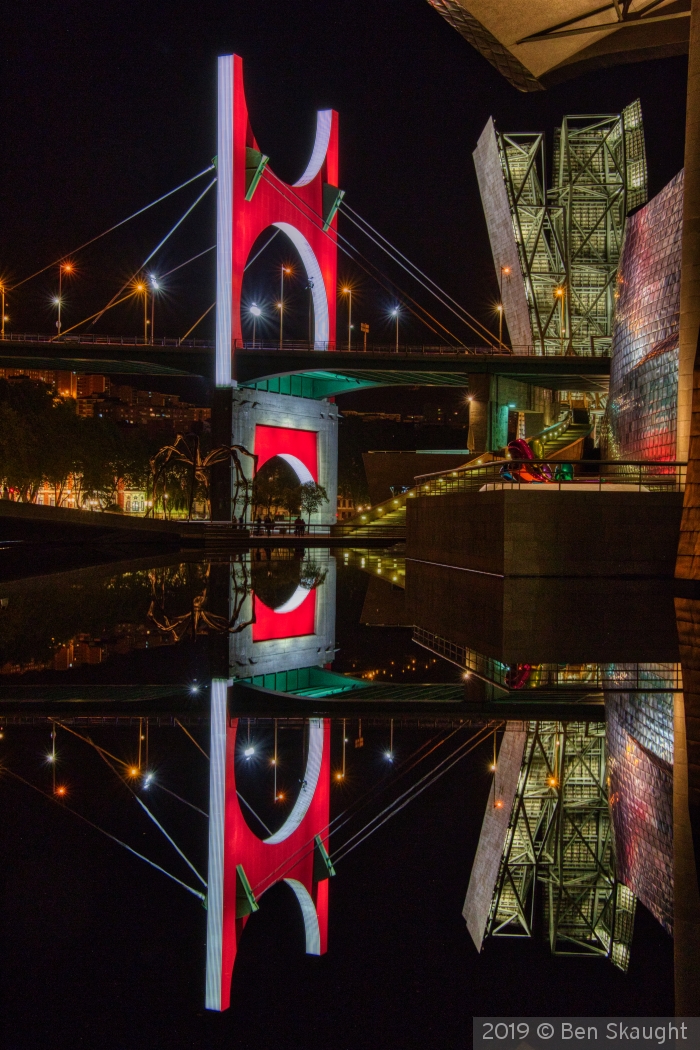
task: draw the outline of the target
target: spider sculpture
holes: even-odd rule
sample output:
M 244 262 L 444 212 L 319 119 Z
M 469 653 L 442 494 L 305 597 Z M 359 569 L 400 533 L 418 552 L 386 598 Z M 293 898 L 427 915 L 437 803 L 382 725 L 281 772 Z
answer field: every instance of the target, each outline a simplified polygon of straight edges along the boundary
M 257 456 L 241 445 L 219 446 L 202 457 L 199 436 L 178 434 L 174 444 L 162 447 L 150 461 L 152 478 L 152 505 L 147 511 L 146 517 L 152 513 L 155 518 L 159 486 L 162 486 L 164 496 L 167 467 L 173 463 L 185 464 L 189 470 L 188 520 L 191 520 L 194 497 L 197 483 L 203 484 L 208 487 L 209 478 L 207 472 L 212 467 L 220 463 L 233 462 L 236 479 L 232 507 L 236 509 L 242 490 L 243 494 L 243 517 L 245 518 L 248 506 L 251 482 L 245 475 L 239 457 L 239 452 L 253 460 L 253 477 L 257 469 Z

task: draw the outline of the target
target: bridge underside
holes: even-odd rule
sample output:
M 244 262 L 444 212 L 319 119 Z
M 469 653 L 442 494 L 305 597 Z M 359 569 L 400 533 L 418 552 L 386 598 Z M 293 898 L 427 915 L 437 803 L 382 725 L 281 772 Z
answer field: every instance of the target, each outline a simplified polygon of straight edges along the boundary
M 378 386 L 448 386 L 468 388 L 471 376 L 485 375 L 509 379 L 553 390 L 576 390 L 605 393 L 608 387 L 610 359 L 597 357 L 533 357 L 465 352 L 439 352 L 343 351 L 238 349 L 234 355 L 234 377 L 240 386 L 318 399 Z M 36 371 L 67 371 L 86 373 L 180 376 L 195 376 L 213 380 L 214 353 L 211 347 L 144 346 L 115 343 L 50 343 L 6 340 L 0 347 L 0 367 Z

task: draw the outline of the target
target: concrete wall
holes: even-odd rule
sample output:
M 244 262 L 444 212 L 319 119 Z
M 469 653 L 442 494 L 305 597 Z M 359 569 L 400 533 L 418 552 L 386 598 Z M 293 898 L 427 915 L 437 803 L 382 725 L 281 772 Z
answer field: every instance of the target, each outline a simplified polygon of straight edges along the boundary
M 527 417 L 526 424 L 527 434 L 532 435 L 555 421 L 558 410 L 551 391 L 526 383 L 505 377 L 482 374 L 469 374 L 469 387 L 470 407 L 468 444 L 475 452 L 494 451 L 504 448 L 507 443 L 508 415 L 511 406 L 514 411 L 525 412 Z
M 254 452 L 256 425 L 263 425 L 313 431 L 317 432 L 318 450 L 319 483 L 326 489 L 329 502 L 311 517 L 311 524 L 334 524 L 336 519 L 337 501 L 338 424 L 338 410 L 336 405 L 324 400 L 315 400 L 239 387 L 232 392 L 231 431 L 233 444 L 240 444 Z M 243 469 L 251 470 L 246 462 Z
M 454 643 L 505 663 L 608 663 L 617 662 L 676 663 L 679 658 L 672 581 L 661 579 L 620 579 L 613 582 L 602 578 L 496 577 L 407 560 L 405 621 Z
M 502 576 L 673 576 L 683 497 L 678 493 L 534 490 L 453 493 L 438 497 L 420 496 L 407 502 L 407 556 Z

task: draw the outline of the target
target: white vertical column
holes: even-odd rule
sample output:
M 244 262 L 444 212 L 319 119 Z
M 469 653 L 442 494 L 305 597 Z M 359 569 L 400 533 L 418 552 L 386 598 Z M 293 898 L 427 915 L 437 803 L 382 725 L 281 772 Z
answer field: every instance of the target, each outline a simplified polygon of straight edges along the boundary
M 232 313 L 233 169 L 233 123 L 234 55 L 227 55 L 218 57 L 217 176 L 217 269 L 216 292 L 216 386 L 232 386 L 231 353 Z
M 207 908 L 207 938 L 205 1007 L 210 1010 L 221 1011 L 222 956 L 223 946 L 223 898 L 224 876 L 226 751 L 227 705 L 228 684 L 226 680 L 214 679 L 211 686 L 210 731 L 209 848 Z

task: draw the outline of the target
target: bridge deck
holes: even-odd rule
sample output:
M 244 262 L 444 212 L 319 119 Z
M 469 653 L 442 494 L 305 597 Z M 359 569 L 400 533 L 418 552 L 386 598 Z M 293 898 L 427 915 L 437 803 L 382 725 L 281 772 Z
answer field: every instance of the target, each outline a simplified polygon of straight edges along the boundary
M 319 398 L 368 386 L 407 385 L 467 386 L 469 374 L 493 374 L 553 389 L 607 391 L 611 359 L 599 356 L 539 356 L 532 354 L 487 353 L 479 350 L 455 350 L 451 348 L 383 348 L 326 351 L 306 348 L 236 348 L 233 359 L 233 376 L 240 385 L 266 384 L 269 389 Z M 0 343 L 0 368 L 151 375 L 196 376 L 214 379 L 214 345 L 198 342 L 192 345 L 147 345 L 106 337 L 87 342 L 83 340 L 52 342 L 40 337 L 11 337 Z

